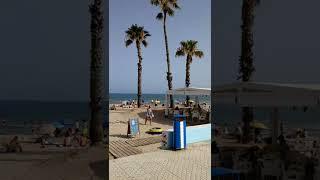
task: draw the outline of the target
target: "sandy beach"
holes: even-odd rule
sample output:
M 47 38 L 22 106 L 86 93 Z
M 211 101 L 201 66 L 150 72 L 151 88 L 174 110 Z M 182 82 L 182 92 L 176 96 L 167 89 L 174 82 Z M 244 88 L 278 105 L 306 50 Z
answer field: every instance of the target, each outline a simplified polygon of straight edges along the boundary
M 119 141 L 117 140 L 124 141 L 130 139 L 145 138 L 158 136 L 160 135 L 153 135 L 146 133 L 150 129 L 155 127 L 159 127 L 164 130 L 172 128 L 172 120 L 164 118 L 164 108 L 161 107 L 152 109 L 155 116 L 151 125 L 150 126 L 149 120 L 145 126 L 145 119 L 144 121 L 145 116 L 146 108 L 137 108 L 131 109 L 123 108 L 119 108 L 116 110 L 109 110 L 109 142 L 114 141 Z M 139 118 L 140 135 L 134 138 L 127 137 L 127 133 L 128 123 L 129 118 Z M 153 152 L 159 150 L 160 143 L 156 143 L 158 144 L 154 144 L 143 146 L 136 147 L 143 152 Z M 113 160 L 113 156 L 109 154 L 109 158 Z
M 28 135 L 18 135 L 24 152 L 16 153 L 5 153 L 3 147 L 0 148 L 0 167 L 1 171 L 0 175 L 0 179 L 7 180 L 19 179 L 30 180 L 44 180 L 42 179 L 53 180 L 61 179 L 68 180 L 80 179 L 87 180 L 91 179 L 98 180 L 103 179 L 107 176 L 106 165 L 106 155 L 105 146 L 89 147 L 59 147 L 52 145 L 41 148 L 39 143 L 33 143 L 29 141 L 36 137 Z M 12 139 L 13 135 L 2 135 L 0 138 L 2 144 Z M 62 144 L 63 139 L 61 138 L 56 138 L 55 141 Z

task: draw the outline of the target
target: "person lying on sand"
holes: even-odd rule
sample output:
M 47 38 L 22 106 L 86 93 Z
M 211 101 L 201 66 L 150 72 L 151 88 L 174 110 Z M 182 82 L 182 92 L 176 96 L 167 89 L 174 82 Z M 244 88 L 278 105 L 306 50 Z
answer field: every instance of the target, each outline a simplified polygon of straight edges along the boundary
M 8 143 L 10 144 L 7 144 L 6 148 L 6 152 L 22 152 L 22 147 L 18 139 L 18 136 L 16 136 Z
M 145 120 L 145 126 L 148 120 L 150 121 L 150 126 L 152 122 L 152 120 L 154 117 L 154 115 L 151 109 L 151 107 L 150 105 L 147 109 Z

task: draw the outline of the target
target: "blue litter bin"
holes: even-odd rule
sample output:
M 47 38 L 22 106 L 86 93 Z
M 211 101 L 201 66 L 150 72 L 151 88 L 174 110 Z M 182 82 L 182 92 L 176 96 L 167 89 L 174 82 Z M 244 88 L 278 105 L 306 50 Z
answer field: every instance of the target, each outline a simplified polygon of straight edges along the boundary
M 175 150 L 184 149 L 186 148 L 186 116 L 182 115 L 176 115 L 174 116 L 173 129 L 173 147 Z

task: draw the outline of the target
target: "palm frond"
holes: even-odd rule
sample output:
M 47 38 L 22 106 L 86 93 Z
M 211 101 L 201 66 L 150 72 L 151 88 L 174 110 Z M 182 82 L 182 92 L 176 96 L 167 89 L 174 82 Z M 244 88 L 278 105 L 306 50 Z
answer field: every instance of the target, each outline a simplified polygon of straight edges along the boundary
M 147 41 L 145 40 L 143 40 L 142 43 L 144 46 L 145 47 L 149 46 L 148 45 Z
M 156 19 L 161 20 L 163 19 L 163 13 L 158 13 L 158 16 L 157 14 Z
M 129 29 L 125 31 L 126 36 L 125 37 L 125 46 L 127 47 L 135 41 L 137 41 L 139 43 L 144 43 L 142 44 L 146 47 L 148 43 L 147 42 L 146 40 L 148 36 L 152 36 L 151 35 L 148 31 L 145 30 L 143 26 L 138 26 L 137 24 L 133 24 Z
M 186 55 L 191 57 L 194 56 L 200 58 L 202 58 L 204 55 L 205 54 L 201 51 L 197 49 L 197 47 L 198 41 L 192 40 L 188 40 L 186 41 L 182 41 L 180 42 L 180 46 L 177 50 L 176 53 L 176 57 L 179 56 L 184 56 Z
M 175 55 L 176 57 L 185 56 L 185 53 L 183 48 L 181 47 L 180 46 L 177 50 Z
M 181 9 L 179 5 L 177 3 L 173 3 L 172 6 L 176 9 Z
M 125 41 L 125 46 L 127 47 L 133 43 L 134 42 L 130 39 L 129 39 Z
M 195 57 L 201 58 L 205 55 L 204 54 L 202 51 L 198 50 L 194 52 Z
M 165 12 L 170 16 L 174 16 L 174 10 L 172 8 L 168 7 L 165 9 Z
M 150 0 L 150 3 L 153 5 L 158 6 L 159 4 L 159 0 Z

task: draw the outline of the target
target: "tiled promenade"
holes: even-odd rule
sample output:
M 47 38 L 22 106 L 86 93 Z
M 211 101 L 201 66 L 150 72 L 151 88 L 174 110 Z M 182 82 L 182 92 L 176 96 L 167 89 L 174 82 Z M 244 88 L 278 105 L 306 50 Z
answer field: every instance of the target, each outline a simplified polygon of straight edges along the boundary
M 198 143 L 190 146 L 185 150 L 176 151 L 164 150 L 142 154 L 130 156 L 113 160 L 109 160 L 109 174 L 110 179 L 115 180 L 125 180 L 129 179 L 134 180 L 160 180 L 164 179 L 171 180 L 209 180 L 211 177 L 211 171 L 210 173 L 211 165 L 211 144 L 207 143 Z

